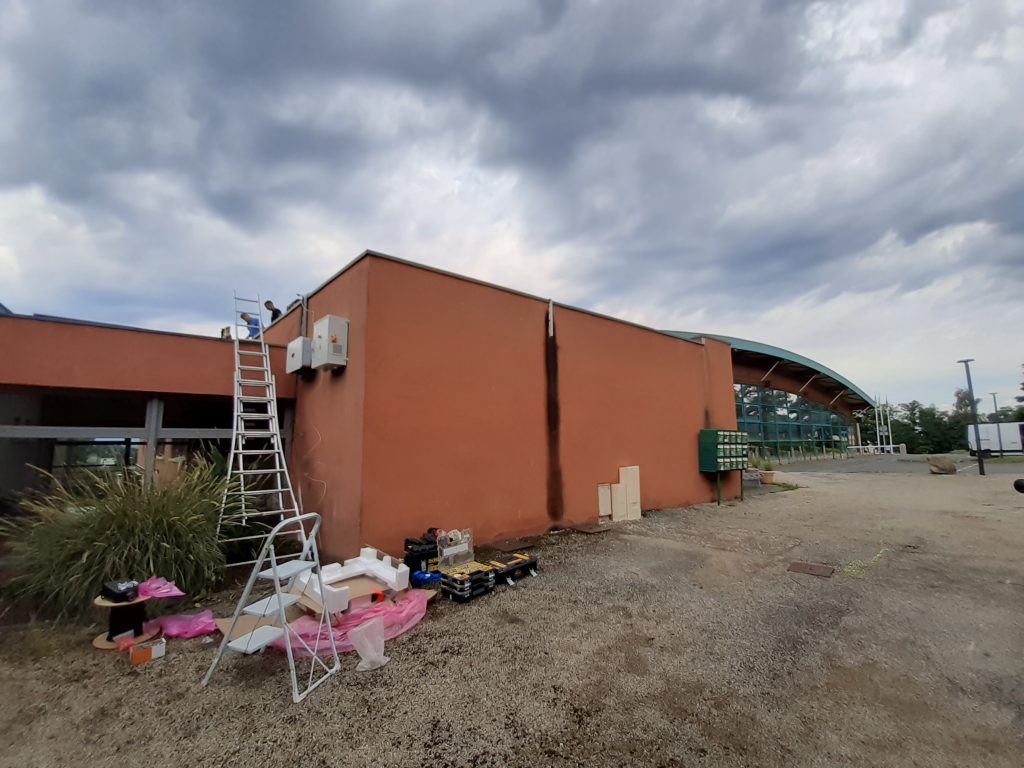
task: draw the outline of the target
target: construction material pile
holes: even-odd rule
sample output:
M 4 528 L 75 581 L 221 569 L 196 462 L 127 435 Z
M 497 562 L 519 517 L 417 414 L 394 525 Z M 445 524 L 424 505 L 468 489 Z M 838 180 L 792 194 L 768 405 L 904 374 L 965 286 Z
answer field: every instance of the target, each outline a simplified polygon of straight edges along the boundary
M 405 540 L 405 565 L 413 569 L 412 580 L 413 585 L 439 585 L 442 595 L 455 602 L 463 603 L 489 593 L 499 584 L 515 586 L 516 580 L 537 573 L 537 558 L 525 553 L 515 553 L 509 556 L 497 556 L 480 561 L 476 560 L 471 529 L 445 531 L 431 528 L 420 538 Z

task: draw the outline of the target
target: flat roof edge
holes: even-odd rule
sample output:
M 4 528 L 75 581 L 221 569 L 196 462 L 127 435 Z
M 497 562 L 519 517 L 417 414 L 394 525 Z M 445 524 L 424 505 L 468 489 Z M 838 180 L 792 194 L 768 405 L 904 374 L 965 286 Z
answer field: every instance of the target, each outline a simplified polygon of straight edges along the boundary
M 211 341 L 226 341 L 219 337 L 173 331 L 146 328 L 57 316 L 38 314 L 27 315 L 14 313 L 0 315 L 0 320 L 24 320 L 116 330 L 135 332 Z M 285 348 L 285 345 L 267 343 L 267 347 Z
M 312 291 L 304 295 L 306 302 L 321 290 L 365 259 L 372 257 L 489 288 L 533 300 L 552 304 L 557 307 L 586 314 L 687 342 L 702 345 L 698 340 L 688 339 L 670 332 L 595 311 L 557 301 L 550 297 L 541 296 L 469 276 L 373 250 L 368 248 Z M 273 325 L 282 321 L 285 317 L 298 309 L 299 305 L 293 305 L 278 318 Z

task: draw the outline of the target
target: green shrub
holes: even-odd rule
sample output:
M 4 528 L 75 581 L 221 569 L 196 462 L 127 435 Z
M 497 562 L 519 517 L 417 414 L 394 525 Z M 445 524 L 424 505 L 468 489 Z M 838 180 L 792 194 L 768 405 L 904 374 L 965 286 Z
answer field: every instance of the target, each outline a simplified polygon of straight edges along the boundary
M 147 484 L 141 473 L 131 470 L 77 473 L 62 481 L 48 474 L 49 489 L 24 498 L 19 505 L 24 515 L 0 521 L 0 530 L 7 539 L 11 550 L 2 563 L 11 576 L 5 588 L 11 598 L 61 618 L 78 618 L 86 612 L 105 581 L 124 578 L 144 579 L 156 575 L 175 581 L 186 594 L 197 595 L 213 587 L 223 574 L 225 559 L 217 540 L 217 524 L 226 481 L 211 463 L 198 459 L 183 469 L 178 478 L 164 485 Z

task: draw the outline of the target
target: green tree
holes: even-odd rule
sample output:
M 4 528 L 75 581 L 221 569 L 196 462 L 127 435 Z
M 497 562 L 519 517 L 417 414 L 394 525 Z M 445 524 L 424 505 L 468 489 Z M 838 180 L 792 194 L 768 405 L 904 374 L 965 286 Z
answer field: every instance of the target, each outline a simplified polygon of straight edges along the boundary
M 933 405 L 921 408 L 920 417 L 920 453 L 942 453 L 966 447 L 966 424 L 960 416 L 939 410 Z M 967 422 L 971 421 L 968 415 Z
M 962 388 L 955 389 L 953 411 L 950 417 L 962 420 L 965 425 L 973 423 L 972 405 L 970 396 L 967 390 Z M 973 406 L 976 408 L 981 402 L 981 398 L 975 398 Z

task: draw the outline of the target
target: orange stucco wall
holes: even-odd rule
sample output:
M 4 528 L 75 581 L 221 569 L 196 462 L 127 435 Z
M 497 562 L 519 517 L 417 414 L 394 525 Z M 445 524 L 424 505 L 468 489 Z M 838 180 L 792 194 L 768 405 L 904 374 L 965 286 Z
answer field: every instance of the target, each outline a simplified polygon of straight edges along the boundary
M 548 430 L 547 301 L 370 254 L 362 258 L 310 297 L 308 332 L 317 318 L 333 313 L 350 319 L 349 362 L 345 370 L 284 374 L 284 345 L 299 332 L 295 309 L 267 331 L 280 396 L 296 398 L 289 467 L 305 510 L 323 514 L 321 549 L 327 557 L 344 558 L 368 544 L 398 555 L 404 539 L 431 527 L 472 527 L 479 542 L 539 533 L 554 527 L 598 520 L 596 485 L 616 481 L 619 466 L 640 465 L 643 508 L 678 506 L 714 498 L 713 481 L 697 472 L 697 432 L 701 427 L 735 428 L 731 347 L 716 341 L 694 342 L 556 305 L 558 431 L 552 443 Z M 231 345 L 216 339 L 0 316 L 0 384 L 161 393 L 231 395 L 233 376 Z M 733 472 L 724 489 L 726 497 L 739 495 L 738 476 Z M 552 471 L 551 452 L 559 459 L 560 477 Z
M 370 259 L 368 350 L 364 448 L 362 542 L 396 552 L 406 536 L 420 535 L 427 527 L 472 527 L 478 541 L 492 540 L 547 530 L 546 489 L 544 342 L 546 306 L 543 302 L 384 259 Z
M 560 425 L 558 449 L 562 472 L 562 517 L 551 517 L 545 355 L 547 302 L 384 258 L 366 256 L 310 298 L 310 321 L 330 312 L 350 319 L 349 364 L 343 373 L 314 372 L 298 382 L 291 470 L 306 509 L 324 514 L 323 551 L 334 557 L 351 556 L 363 544 L 398 554 L 404 539 L 431 527 L 471 527 L 480 543 L 541 532 L 554 527 L 597 520 L 596 484 L 617 481 L 617 467 L 639 463 L 644 508 L 674 506 L 713 499 L 713 485 L 697 472 L 697 432 L 702 426 L 735 427 L 729 346 L 712 341 L 705 346 L 574 310 L 557 307 Z M 268 333 L 268 339 L 281 344 L 297 327 L 294 312 Z
M 324 555 L 336 558 L 354 556 L 362 542 L 364 402 L 368 353 L 366 338 L 369 260 L 362 260 L 310 299 L 308 333 L 312 332 L 313 320 L 327 314 L 336 314 L 349 319 L 349 365 L 341 372 L 320 371 L 303 376 L 288 375 L 296 391 L 295 417 L 289 463 L 294 489 L 300 494 L 304 511 L 321 513 L 323 520 L 320 547 Z M 297 313 L 293 312 L 267 332 L 267 342 L 284 343 L 298 334 Z
M 232 395 L 234 377 L 232 344 L 218 339 L 97 326 L 22 317 L 0 317 L 0 384 L 7 385 L 179 394 Z M 279 397 L 294 397 L 294 381 L 284 371 L 284 349 L 271 348 L 272 366 L 277 377 Z
M 705 386 L 705 401 L 707 412 L 704 428 L 736 429 L 738 424 L 736 415 L 735 392 L 733 386 L 732 349 L 729 344 L 713 339 L 703 339 L 707 376 Z M 741 492 L 742 474 L 738 472 L 729 472 L 722 475 L 722 490 L 723 498 L 734 498 L 739 496 Z M 709 490 L 709 500 L 715 497 L 715 490 Z M 713 476 L 703 475 L 707 481 Z M 715 487 L 709 482 L 709 489 Z
M 559 348 L 559 372 L 562 425 L 561 461 L 563 466 L 565 511 L 568 520 L 594 522 L 597 518 L 597 483 L 617 483 L 619 466 L 639 465 L 643 509 L 685 505 L 714 499 L 713 485 L 697 471 L 698 430 L 705 427 L 736 428 L 728 345 L 723 345 L 724 356 L 716 349 L 581 312 L 558 309 L 555 322 Z

